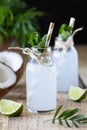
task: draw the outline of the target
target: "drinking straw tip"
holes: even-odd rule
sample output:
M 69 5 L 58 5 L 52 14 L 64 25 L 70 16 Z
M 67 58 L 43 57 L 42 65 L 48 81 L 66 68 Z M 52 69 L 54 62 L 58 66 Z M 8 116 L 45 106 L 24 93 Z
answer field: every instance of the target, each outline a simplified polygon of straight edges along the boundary
M 52 21 L 49 26 L 49 27 L 46 40 L 46 46 L 50 46 L 49 45 L 51 38 L 54 27 L 54 23 Z
M 69 26 L 71 26 L 73 28 L 74 27 L 75 19 L 76 18 L 72 17 L 70 19 Z

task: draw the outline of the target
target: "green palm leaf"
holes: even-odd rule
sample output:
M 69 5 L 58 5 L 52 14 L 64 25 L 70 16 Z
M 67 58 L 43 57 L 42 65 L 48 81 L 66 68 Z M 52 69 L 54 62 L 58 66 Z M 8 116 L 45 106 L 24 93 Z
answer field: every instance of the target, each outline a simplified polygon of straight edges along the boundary
M 67 110 L 65 111 L 58 116 L 58 119 L 63 118 L 67 115 L 66 114 L 70 112 L 72 110 Z
M 61 106 L 59 106 L 54 115 L 53 120 L 52 118 L 52 123 L 55 123 L 56 117 L 57 117 L 59 112 L 63 106 L 62 104 Z
M 73 125 L 78 128 L 79 127 L 79 123 L 78 125 L 73 119 L 72 121 Z
M 67 127 L 72 127 L 72 125 L 73 123 L 73 126 L 78 127 L 83 124 L 87 123 L 87 117 L 86 117 L 82 114 L 78 114 L 79 110 L 79 108 L 75 108 L 70 110 L 71 109 L 66 110 L 61 113 L 60 112 L 61 108 L 62 110 L 63 105 L 62 105 L 58 107 L 53 117 L 52 122 L 54 125 L 56 120 L 57 121 L 58 120 L 60 125 L 64 126 L 65 123 Z
M 79 109 L 77 108 L 74 109 L 69 111 L 65 114 L 64 119 L 66 119 L 72 116 L 78 112 L 79 112 Z
M 67 119 L 64 120 L 67 126 L 70 127 L 71 127 L 70 124 L 69 124 Z
M 40 32 L 39 19 L 39 17 L 41 17 L 46 14 L 45 13 L 41 11 L 38 11 L 36 7 L 29 8 L 26 4 L 26 3 L 20 0 L 3 0 L 3 1 L 1 0 L 0 3 L 0 39 L 2 40 L 0 40 L 2 43 L 3 38 L 7 38 L 7 36 L 11 38 L 11 37 L 14 38 L 15 43 L 17 40 L 17 44 L 19 42 L 20 43 L 19 46 L 24 47 L 25 47 L 29 46 L 28 42 L 30 38 L 30 34 L 33 32 Z M 16 44 L 13 44 L 15 45 L 16 45 Z
M 74 116 L 68 119 L 71 120 L 76 120 L 76 119 L 80 120 L 84 118 L 84 115 L 83 114 L 79 114 Z

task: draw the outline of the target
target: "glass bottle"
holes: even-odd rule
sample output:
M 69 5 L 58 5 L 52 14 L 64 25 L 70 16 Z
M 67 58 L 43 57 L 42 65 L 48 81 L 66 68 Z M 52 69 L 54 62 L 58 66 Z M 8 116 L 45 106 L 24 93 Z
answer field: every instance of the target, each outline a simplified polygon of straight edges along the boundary
M 68 92 L 71 85 L 72 86 L 78 86 L 78 53 L 75 47 L 74 46 L 73 38 L 71 36 L 69 41 L 59 41 L 59 40 L 57 37 L 55 40 L 55 46 L 53 50 L 52 55 L 54 61 L 56 65 L 57 71 L 57 91 L 62 92 Z
M 26 86 L 27 102 L 27 109 L 33 113 L 35 113 L 45 111 L 54 110 L 56 107 L 56 102 L 57 86 L 57 82 L 56 67 L 54 62 L 53 64 L 53 61 L 51 57 L 51 48 L 49 47 L 47 48 L 45 48 L 45 54 L 44 52 L 42 53 L 39 52 L 38 49 L 34 48 L 32 49 L 34 53 L 35 55 L 36 53 L 35 57 L 37 54 L 37 58 L 36 58 L 32 56 L 31 57 L 31 58 L 27 64 L 26 69 Z

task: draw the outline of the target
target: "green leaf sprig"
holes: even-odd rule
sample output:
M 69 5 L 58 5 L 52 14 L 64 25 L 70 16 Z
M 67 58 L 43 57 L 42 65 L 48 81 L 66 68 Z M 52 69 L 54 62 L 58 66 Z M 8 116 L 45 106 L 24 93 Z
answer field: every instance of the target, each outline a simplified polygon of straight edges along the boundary
M 43 52 L 45 48 L 45 46 L 47 34 L 45 34 L 45 35 L 41 37 L 38 32 L 33 32 L 30 36 L 30 38 L 28 42 L 28 44 L 32 47 L 34 47 L 38 49 L 38 51 Z
M 59 34 L 58 32 L 59 37 L 63 40 L 61 41 L 66 41 L 69 36 L 71 35 L 72 31 L 72 27 L 66 24 L 62 24 L 59 29 Z
M 30 35 L 31 33 L 36 31 L 40 32 L 39 19 L 41 17 L 44 15 L 46 15 L 46 13 L 38 10 L 37 7 L 31 7 L 31 8 L 27 5 L 25 1 L 19 0 L 0 0 L 0 43 L 3 43 L 3 39 L 7 38 L 11 38 L 13 39 L 12 42 L 11 46 L 19 45 L 19 46 L 23 48 L 27 47 L 27 43 L 30 37 Z
M 62 105 L 58 107 L 53 117 L 52 122 L 54 125 L 55 123 L 58 119 L 59 124 L 63 126 L 66 124 L 66 126 L 71 128 L 72 126 L 77 127 L 81 126 L 83 124 L 87 123 L 87 117 L 86 117 L 82 114 L 78 114 L 79 110 L 79 108 L 70 109 L 66 110 L 61 113 L 60 112 L 61 108 L 62 110 L 63 105 Z

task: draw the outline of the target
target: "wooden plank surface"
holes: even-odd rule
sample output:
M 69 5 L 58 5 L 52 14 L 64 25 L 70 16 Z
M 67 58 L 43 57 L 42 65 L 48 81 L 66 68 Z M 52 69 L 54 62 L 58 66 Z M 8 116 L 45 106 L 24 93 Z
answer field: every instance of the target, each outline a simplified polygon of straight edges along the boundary
M 23 102 L 24 106 L 24 110 L 21 116 L 19 117 L 7 117 L 0 115 L 0 130 L 45 130 L 43 129 L 48 130 L 66 130 L 64 129 L 68 130 L 68 129 L 58 125 L 58 124 L 57 122 L 54 126 L 51 122 L 44 122 L 47 120 L 52 118 L 54 114 L 55 111 L 53 111 L 45 113 L 33 114 L 27 111 L 26 106 L 26 91 L 25 80 L 25 76 L 23 76 L 21 81 L 14 87 L 11 92 L 7 94 L 4 98 L 11 99 L 19 102 Z M 64 105 L 64 109 L 68 109 L 72 108 L 79 107 L 82 113 L 86 115 L 87 115 L 87 99 L 86 99 L 80 103 L 76 103 L 69 100 L 68 95 L 67 93 L 58 93 L 57 100 L 57 106 L 64 104 L 62 105 Z M 78 129 L 81 130 L 86 130 L 86 126 L 82 126 L 82 127 Z M 76 130 L 79 130 L 75 128 L 73 128 Z
M 22 115 L 18 117 L 7 117 L 0 114 L 0 130 L 78 130 L 78 128 L 70 128 L 59 126 L 59 125 L 57 122 L 54 126 L 51 122 L 44 122 L 47 120 L 52 118 L 54 114 L 55 110 L 50 112 L 35 114 L 33 114 L 27 111 L 26 106 L 26 88 L 25 77 L 25 73 L 24 73 L 21 79 L 15 87 L 5 96 L 2 98 L 10 99 L 14 100 L 18 102 L 22 102 L 24 105 L 24 109 Z M 64 105 L 64 109 L 68 109 L 78 107 L 80 108 L 81 113 L 85 114 L 86 117 L 87 115 L 87 98 L 81 102 L 78 103 L 70 101 L 67 93 L 58 93 L 57 96 L 57 106 L 61 105 L 62 104 Z M 86 72 L 87 72 L 86 64 L 87 46 L 83 47 L 82 48 L 81 46 L 77 48 L 79 52 L 79 69 L 80 75 L 83 79 L 85 83 L 85 81 L 87 77 L 83 76 L 85 70 Z M 87 130 L 87 125 L 86 125 L 79 127 L 79 130 Z M 80 83 L 81 87 L 83 84 Z M 84 56 L 84 61 L 83 59 Z M 85 65 L 85 69 L 84 67 Z

